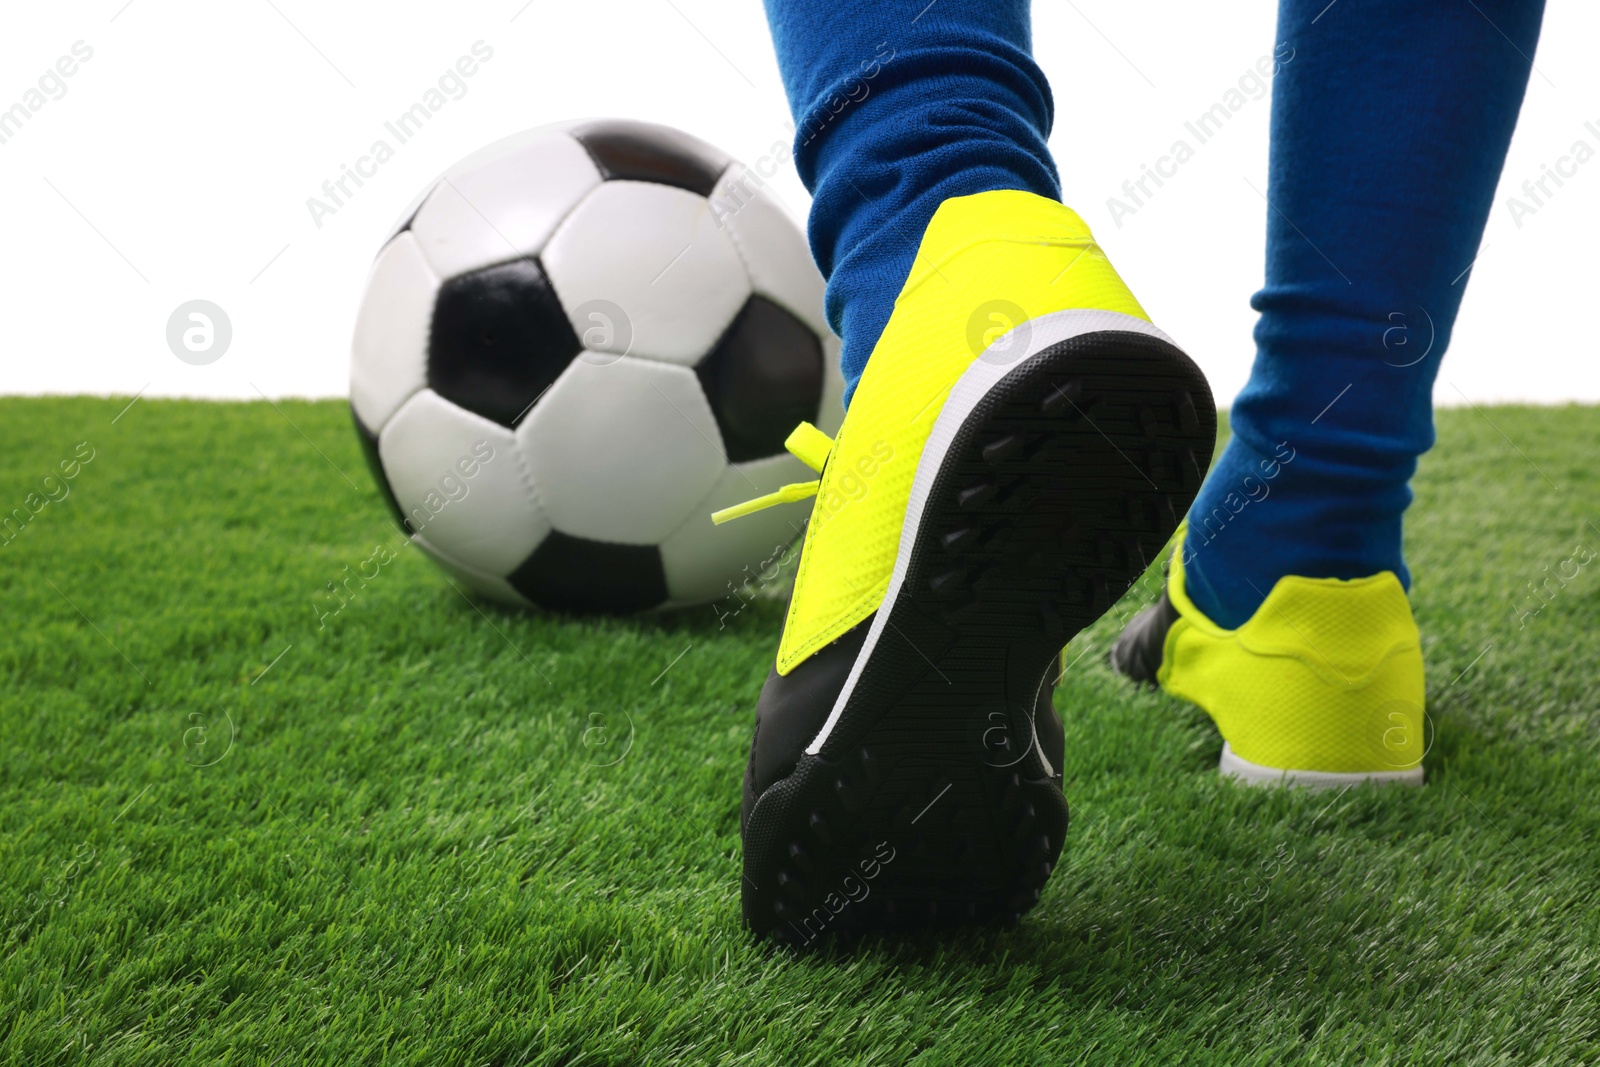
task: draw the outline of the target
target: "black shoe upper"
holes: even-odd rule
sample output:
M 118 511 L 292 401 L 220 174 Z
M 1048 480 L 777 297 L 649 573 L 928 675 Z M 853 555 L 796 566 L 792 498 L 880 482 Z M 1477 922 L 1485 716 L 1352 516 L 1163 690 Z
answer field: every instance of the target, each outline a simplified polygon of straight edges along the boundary
M 1115 642 L 1108 657 L 1112 668 L 1140 684 L 1157 685 L 1157 674 L 1162 662 L 1165 640 L 1170 629 L 1180 616 L 1164 590 L 1158 600 L 1135 616 Z
M 773 667 L 761 692 L 744 784 L 740 826 L 744 826 L 757 799 L 772 785 L 792 773 L 804 750 L 822 729 L 860 653 L 875 616 L 870 616 L 782 676 Z M 1040 685 L 1034 716 L 1034 732 L 1041 750 L 1059 784 L 1064 756 L 1064 730 L 1052 702 L 1054 672 Z

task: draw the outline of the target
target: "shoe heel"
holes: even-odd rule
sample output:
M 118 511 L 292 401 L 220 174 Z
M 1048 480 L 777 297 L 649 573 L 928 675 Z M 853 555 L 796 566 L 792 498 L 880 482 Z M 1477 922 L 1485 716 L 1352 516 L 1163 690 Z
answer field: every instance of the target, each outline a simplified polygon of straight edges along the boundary
M 1393 784 L 1419 787 L 1424 784 L 1424 771 L 1420 764 L 1408 769 L 1388 771 L 1354 772 L 1330 772 L 1288 769 L 1269 767 L 1246 760 L 1234 753 L 1228 743 L 1224 742 L 1218 768 L 1220 774 L 1251 787 L 1289 786 L 1311 790 L 1342 789 L 1361 784 Z

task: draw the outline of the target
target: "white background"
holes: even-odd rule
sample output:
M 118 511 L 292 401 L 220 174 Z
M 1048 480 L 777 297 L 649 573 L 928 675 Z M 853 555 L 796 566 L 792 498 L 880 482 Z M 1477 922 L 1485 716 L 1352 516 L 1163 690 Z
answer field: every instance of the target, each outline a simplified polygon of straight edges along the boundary
M 0 271 L 5 323 L 0 393 L 72 392 L 225 397 L 345 395 L 348 340 L 367 265 L 398 213 L 439 170 L 477 147 L 516 130 L 574 116 L 616 115 L 654 120 L 687 129 L 750 161 L 789 139 L 788 116 L 761 6 L 753 0 L 637 0 L 313 3 L 308 0 L 97 0 L 91 3 L 10 5 L 0 52 L 0 108 L 11 106 L 79 39 L 95 54 L 0 152 L 0 196 L 7 208 Z M 1136 215 L 1115 226 L 1105 203 L 1274 46 L 1274 4 L 1261 0 L 1215 5 L 1078 0 L 1037 5 L 1035 50 L 1054 87 L 1058 112 L 1053 144 L 1069 202 L 1083 214 L 1157 322 L 1190 350 L 1210 374 L 1219 401 L 1229 401 L 1248 374 L 1254 314 L 1246 302 L 1261 280 L 1265 176 L 1268 100 L 1251 102 Z M 1600 122 L 1600 10 L 1576 0 L 1552 0 L 1523 116 L 1438 391 L 1439 401 L 1600 399 L 1596 332 L 1584 325 L 1600 281 L 1593 249 L 1600 219 L 1600 159 L 1588 163 L 1536 214 L 1515 225 L 1504 200 L 1582 137 L 1600 149 L 1584 121 Z M 404 111 L 481 38 L 495 54 L 451 101 L 319 230 L 305 203 L 385 132 L 382 123 Z M 178 304 L 198 297 L 219 303 L 233 319 L 233 346 L 216 364 L 189 366 L 165 345 L 166 319 Z M 799 219 L 809 200 L 790 167 L 773 184 Z

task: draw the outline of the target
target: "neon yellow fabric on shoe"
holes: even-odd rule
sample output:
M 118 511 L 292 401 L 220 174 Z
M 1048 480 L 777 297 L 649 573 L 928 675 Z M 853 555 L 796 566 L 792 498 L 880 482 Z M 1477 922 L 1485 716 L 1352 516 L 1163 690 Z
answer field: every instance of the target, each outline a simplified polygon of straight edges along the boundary
M 783 675 L 877 610 L 889 584 L 916 467 L 933 425 L 954 382 L 996 336 L 1033 318 L 1068 309 L 1107 310 L 1149 320 L 1095 243 L 1090 230 L 1077 214 L 1057 202 L 1020 191 L 995 191 L 945 200 L 928 225 L 909 275 L 864 372 L 824 470 L 805 539 L 776 667 Z
M 1167 595 L 1180 616 L 1167 633 L 1158 680 L 1164 690 L 1199 705 L 1212 717 L 1235 756 L 1268 771 L 1387 774 L 1418 769 L 1424 752 L 1424 672 L 1419 635 L 1405 591 L 1393 571 L 1355 580 L 1286 577 L 1279 579 L 1256 614 L 1236 630 L 1223 630 L 1200 612 L 1186 594 L 1181 560 L 1186 527 L 1180 527 L 1167 580 Z
M 834 445 L 833 439 L 809 422 L 801 422 L 789 435 L 785 441 L 785 448 L 812 469 L 820 474 L 823 470 Z

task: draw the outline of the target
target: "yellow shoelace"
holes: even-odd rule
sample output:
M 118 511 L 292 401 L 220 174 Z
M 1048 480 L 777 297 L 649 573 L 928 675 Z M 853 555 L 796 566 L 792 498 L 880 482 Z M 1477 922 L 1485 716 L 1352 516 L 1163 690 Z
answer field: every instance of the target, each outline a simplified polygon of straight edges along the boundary
M 820 483 L 819 478 L 804 482 L 787 484 L 774 492 L 713 513 L 711 517 L 714 524 L 721 524 L 779 504 L 801 501 L 817 495 Z M 820 475 L 834 445 L 833 439 L 809 422 L 801 422 L 786 439 L 784 448 Z

